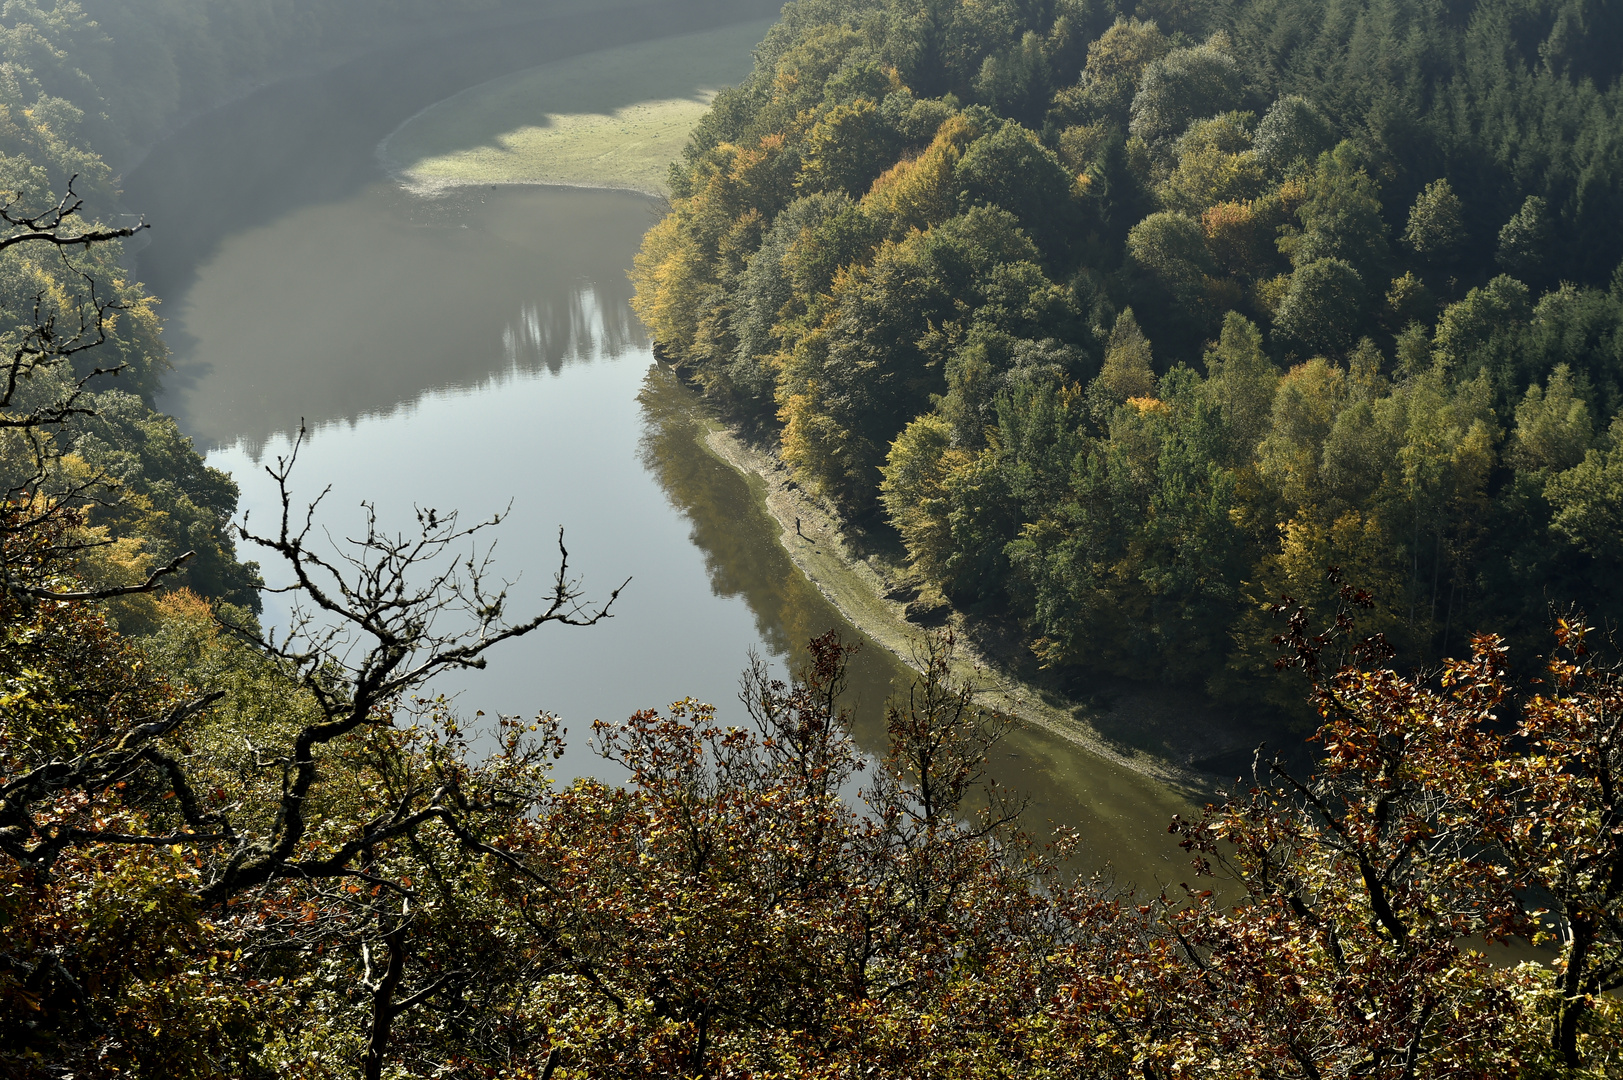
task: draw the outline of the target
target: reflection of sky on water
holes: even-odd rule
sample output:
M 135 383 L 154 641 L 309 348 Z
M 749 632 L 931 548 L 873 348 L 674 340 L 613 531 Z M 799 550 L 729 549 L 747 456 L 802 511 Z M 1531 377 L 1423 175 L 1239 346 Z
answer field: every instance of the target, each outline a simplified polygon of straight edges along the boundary
M 140 275 L 163 299 L 174 364 L 162 404 L 238 483 L 256 529 L 269 528 L 278 503 L 260 463 L 285 453 L 302 417 L 310 430 L 293 482 L 305 500 L 332 484 L 318 520 L 335 536 L 354 535 L 362 499 L 375 502 L 384 527 L 410 527 L 416 505 L 459 510 L 474 520 L 511 505 L 496 554 L 498 568 L 517 576 L 512 610 L 531 610 L 554 569 L 559 524 L 589 596 L 601 598 L 628 575 L 633 579 L 610 621 L 588 629 L 549 627 L 492 651 L 490 669 L 438 682 L 465 714 L 559 712 L 572 733 L 560 775 L 613 775 L 584 745 L 588 725 L 689 694 L 717 703 L 724 721 L 741 722 L 736 680 L 753 645 L 778 656 L 838 620 L 824 599 L 789 563 L 743 479 L 694 443 L 687 391 L 653 365 L 644 334 L 628 308 L 630 258 L 660 208 L 635 194 L 510 186 L 421 200 L 380 181 L 372 151 L 378 139 L 421 106 L 500 72 L 603 46 L 772 13 L 766 0 L 648 5 L 636 14 L 596 12 L 501 33 L 437 39 L 400 55 L 383 53 L 329 75 L 282 84 L 205 117 L 126 176 L 127 202 L 156 226 L 140 256 Z M 1036 732 L 1017 732 L 997 765 L 998 778 L 1031 793 L 1034 824 L 1051 819 L 1080 827 L 1086 863 L 1114 861 L 1127 879 L 1175 882 L 1183 864 L 1163 832 L 1168 814 L 1186 808 L 1154 785 Z M 898 666 L 872 647 L 860 654 L 852 676 L 859 742 L 877 749 L 883 705 Z
M 782 662 L 787 652 L 839 622 L 838 615 L 788 560 L 743 478 L 701 448 L 694 438 L 691 394 L 653 362 L 644 332 L 631 313 L 625 269 L 657 207 L 639 196 L 573 189 L 503 188 L 423 200 L 374 184 L 341 199 L 294 208 L 266 225 L 238 230 L 212 245 L 186 287 L 166 305 L 177 367 L 165 405 L 242 487 L 242 505 L 258 530 L 271 527 L 278 502 L 260 464 L 287 453 L 301 417 L 310 431 L 294 476 L 295 496 L 307 500 L 332 485 L 318 519 L 335 536 L 355 535 L 370 499 L 387 529 L 407 530 L 419 505 L 481 519 L 512 505 L 496 550 L 497 570 L 516 577 L 511 611 L 534 610 L 554 570 L 560 524 L 588 596 L 599 598 L 630 576 L 613 618 L 589 629 L 550 627 L 492 650 L 489 670 L 444 677 L 432 688 L 454 694 L 463 714 L 557 712 L 572 732 L 560 775 L 614 775 L 584 742 L 593 719 L 613 720 L 690 695 L 718 704 L 724 722 L 741 722 L 736 683 L 752 646 Z M 1082 827 L 1093 864 L 1114 860 L 1125 876 L 1144 882 L 1168 877 L 1166 818 L 1184 808 L 1155 786 L 1037 732 L 1011 738 L 998 778 L 1032 793 L 1034 823 L 1051 819 Z M 857 736 L 869 753 L 881 749 L 883 705 L 899 672 L 893 658 L 869 647 L 852 670 Z M 286 579 L 267 564 L 272 584 Z
M 358 504 L 372 500 L 386 529 L 410 531 L 417 506 L 460 511 L 468 522 L 512 506 L 498 532 L 497 568 L 518 580 L 511 594 L 514 614 L 536 609 L 555 566 L 557 528 L 564 525 L 573 567 L 590 598 L 601 598 L 627 577 L 632 578 L 611 620 L 587 629 L 552 626 L 494 649 L 487 671 L 443 676 L 431 689 L 454 694 L 462 714 L 557 712 L 570 730 L 569 750 L 558 775 L 617 775 L 584 742 L 593 719 L 613 720 L 688 695 L 717 704 L 723 723 L 744 723 L 736 684 L 752 647 L 770 656 L 780 672 L 788 651 L 843 621 L 777 544 L 778 526 L 759 508 L 742 477 L 700 447 L 691 392 L 653 361 L 623 303 L 584 286 L 560 302 L 519 305 L 503 319 L 498 359 L 476 385 L 429 390 L 394 408 L 314 425 L 299 458 L 294 494 L 307 499 L 332 484 L 317 521 L 334 537 L 355 536 L 364 518 Z M 1170 814 L 1188 809 L 1154 785 L 1036 731 L 1013 734 L 993 768 L 1000 782 L 1030 793 L 1034 828 L 1052 820 L 1083 827 L 1090 864 L 1113 861 L 1126 879 L 1167 881 L 1182 870 L 1163 830 Z M 869 644 L 853 661 L 850 698 L 858 743 L 870 754 L 883 752 L 883 704 L 908 678 L 890 655 Z M 209 464 L 234 472 L 255 529 L 267 529 L 279 504 L 248 443 L 213 452 Z M 279 433 L 261 444 L 260 462 L 289 453 L 290 439 Z M 272 585 L 286 582 L 285 571 L 265 566 Z M 286 623 L 273 597 L 267 621 Z
M 692 525 L 666 498 L 635 452 L 644 421 L 636 397 L 652 360 L 645 347 L 629 348 L 624 315 L 586 288 L 548 314 L 537 304 L 508 322 L 508 365 L 474 386 L 431 390 L 396 408 L 311 426 L 294 473 L 295 495 L 305 502 L 331 484 L 316 521 L 333 537 L 356 536 L 364 519 L 359 503 L 373 501 L 385 529 L 413 531 L 417 506 L 460 511 L 468 523 L 512 507 L 497 531 L 496 571 L 515 581 L 510 608 L 516 615 L 538 608 L 555 568 L 560 524 L 587 597 L 601 600 L 626 577 L 633 578 L 610 619 L 591 628 L 548 627 L 494 649 L 488 670 L 445 676 L 432 689 L 456 694 L 461 712 L 532 714 L 543 709 L 561 714 L 573 736 L 561 775 L 604 771 L 583 741 L 593 719 L 612 720 L 692 694 L 732 712 L 739 674 L 759 639 L 749 607 L 741 598 L 715 595 L 703 554 L 688 541 Z M 254 451 L 244 441 L 210 455 L 209 464 L 232 472 L 242 488 L 242 506 L 256 532 L 273 527 L 278 508 L 275 487 L 260 465 L 291 452 L 290 436 L 277 433 Z M 286 608 L 271 596 L 266 622 L 286 625 Z M 286 569 L 267 563 L 264 574 L 273 586 L 288 583 Z

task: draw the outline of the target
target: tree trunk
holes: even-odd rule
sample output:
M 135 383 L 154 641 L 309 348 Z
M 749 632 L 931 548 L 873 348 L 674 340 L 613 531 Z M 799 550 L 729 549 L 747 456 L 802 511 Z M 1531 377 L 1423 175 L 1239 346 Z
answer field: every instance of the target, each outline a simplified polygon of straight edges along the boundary
M 1554 1033 L 1557 1051 L 1568 1069 L 1577 1069 L 1580 1065 L 1577 1043 L 1578 1026 L 1587 1008 L 1584 982 L 1594 930 L 1582 915 L 1568 915 L 1570 942 L 1565 970 L 1560 981 L 1561 998 L 1558 1003 Z
M 396 1011 L 393 998 L 404 974 L 404 951 L 402 947 L 405 928 L 403 924 L 395 927 L 385 937 L 388 953 L 385 972 L 373 991 L 372 1014 L 369 1043 L 363 1062 L 362 1074 L 363 1080 L 380 1080 L 382 1066 L 392 1024 Z

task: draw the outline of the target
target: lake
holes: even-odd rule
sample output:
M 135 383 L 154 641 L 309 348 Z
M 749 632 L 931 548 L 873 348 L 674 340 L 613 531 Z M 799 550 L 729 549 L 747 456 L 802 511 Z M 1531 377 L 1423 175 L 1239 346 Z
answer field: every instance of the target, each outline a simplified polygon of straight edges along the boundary
M 807 639 L 834 626 L 849 640 L 861 639 L 780 549 L 778 531 L 743 477 L 702 448 L 694 395 L 653 359 L 649 340 L 630 309 L 627 270 L 642 234 L 662 212 L 656 200 L 626 192 L 531 186 L 463 188 L 428 197 L 403 190 L 381 172 L 376 144 L 419 109 L 509 70 L 773 13 L 762 3 L 664 4 L 628 18 L 627 10 L 545 19 L 395 48 L 277 84 L 201 118 L 155 149 L 126 178 L 126 203 L 154 223 L 137 269 L 162 301 L 175 368 L 161 404 L 240 485 L 250 527 L 270 528 L 276 493 L 262 466 L 289 452 L 302 420 L 307 432 L 293 478 L 297 495 L 311 500 L 328 488 L 319 520 L 336 536 L 353 535 L 369 500 L 386 526 L 407 529 L 418 506 L 477 520 L 506 510 L 495 555 L 519 611 L 542 595 L 555 567 L 560 526 L 587 596 L 601 598 L 630 577 L 611 619 L 589 629 L 551 627 L 496 650 L 488 670 L 435 685 L 468 714 L 557 712 L 572 734 L 560 775 L 615 775 L 585 744 L 590 724 L 690 696 L 717 703 L 724 721 L 743 722 L 736 683 L 752 649 L 782 670 Z M 1080 831 L 1084 860 L 1146 885 L 1185 880 L 1188 864 L 1165 832 L 1170 815 L 1191 809 L 1175 792 L 1041 731 L 1019 729 L 998 748 L 994 776 L 1029 797 L 1033 832 L 1058 822 Z M 883 752 L 883 702 L 911 677 L 890 654 L 870 645 L 852 665 L 853 734 L 868 753 Z M 271 598 L 266 619 L 285 617 Z M 267 564 L 272 585 L 286 579 Z

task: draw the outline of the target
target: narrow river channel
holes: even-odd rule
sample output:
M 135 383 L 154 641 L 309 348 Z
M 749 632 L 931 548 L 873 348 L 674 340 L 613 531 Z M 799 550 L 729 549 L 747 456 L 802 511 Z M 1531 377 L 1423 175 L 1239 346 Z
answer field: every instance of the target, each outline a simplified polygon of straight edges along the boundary
M 588 629 L 551 628 L 500 649 L 487 670 L 434 689 L 455 694 L 463 714 L 557 712 L 573 734 L 559 775 L 615 775 L 585 744 L 592 719 L 612 720 L 689 695 L 712 702 L 737 722 L 736 682 L 752 648 L 782 668 L 807 639 L 831 627 L 861 639 L 790 562 L 746 479 L 702 448 L 694 397 L 652 358 L 649 341 L 630 309 L 626 268 L 659 206 L 635 193 L 540 187 L 465 188 L 430 198 L 398 189 L 374 162 L 377 142 L 418 109 L 496 74 L 608 46 L 774 14 L 772 4 L 666 4 L 470 32 L 357 59 L 334 71 L 288 80 L 208 115 L 156 148 L 126 179 L 126 203 L 154 223 L 137 269 L 163 303 L 175 369 L 162 404 L 239 485 L 251 526 L 270 527 L 274 492 L 261 466 L 287 452 L 302 418 L 309 432 L 294 475 L 297 493 L 312 499 L 330 485 L 322 520 L 335 536 L 352 535 L 368 499 L 385 522 L 404 529 L 418 505 L 476 520 L 510 507 L 495 554 L 519 609 L 539 595 L 553 572 L 560 526 L 588 595 L 600 597 L 631 577 L 612 620 Z M 1079 829 L 1085 862 L 1146 886 L 1184 880 L 1187 863 L 1165 833 L 1170 815 L 1190 809 L 1178 794 L 1038 730 L 1018 730 L 998 749 L 996 779 L 1028 796 L 1034 833 L 1054 822 Z M 869 753 L 883 750 L 882 703 L 910 678 L 896 658 L 870 644 L 853 667 L 854 734 Z

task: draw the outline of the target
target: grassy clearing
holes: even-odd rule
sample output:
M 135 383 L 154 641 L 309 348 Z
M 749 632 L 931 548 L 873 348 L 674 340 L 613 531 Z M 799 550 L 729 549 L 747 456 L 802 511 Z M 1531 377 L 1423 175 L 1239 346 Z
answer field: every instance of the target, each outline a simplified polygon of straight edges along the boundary
M 762 19 L 715 30 L 614 48 L 517 72 L 468 89 L 415 115 L 379 146 L 380 159 L 397 178 L 420 190 L 479 184 L 538 183 L 628 189 L 662 195 L 667 170 L 718 89 L 738 81 L 749 72 L 752 50 L 772 23 Z

